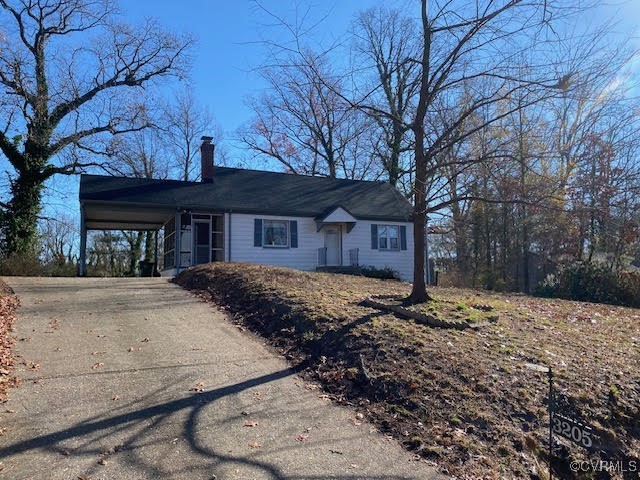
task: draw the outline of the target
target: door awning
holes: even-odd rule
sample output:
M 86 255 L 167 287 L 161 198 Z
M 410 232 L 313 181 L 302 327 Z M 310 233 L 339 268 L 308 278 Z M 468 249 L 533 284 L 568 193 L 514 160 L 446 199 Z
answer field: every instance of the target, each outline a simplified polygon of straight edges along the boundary
M 347 224 L 347 234 L 351 231 L 357 222 L 357 219 L 343 207 L 338 206 L 331 209 L 327 213 L 315 218 L 318 232 L 324 225 L 331 224 Z

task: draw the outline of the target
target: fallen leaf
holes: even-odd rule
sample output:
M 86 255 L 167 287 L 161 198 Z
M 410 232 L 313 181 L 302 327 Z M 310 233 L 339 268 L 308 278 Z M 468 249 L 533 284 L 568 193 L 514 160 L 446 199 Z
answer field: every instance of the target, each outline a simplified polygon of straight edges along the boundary
M 24 360 L 22 363 L 28 368 L 34 371 L 38 371 L 40 368 L 40 364 L 37 362 L 28 360 Z
M 258 422 L 252 421 L 246 421 L 243 426 L 248 427 L 253 427 L 258 426 Z
M 250 446 L 252 448 L 261 448 L 262 445 L 260 443 L 253 441 L 249 442 L 248 441 L 248 446 Z
M 189 389 L 189 391 L 194 391 L 200 393 L 200 392 L 204 392 L 204 383 L 202 382 L 198 382 L 195 386 Z
M 121 445 L 114 445 L 116 446 L 106 449 L 108 448 L 103 448 L 101 452 L 101 454 L 103 457 L 112 455 L 117 452 L 122 448 Z
M 105 365 L 104 364 L 103 362 L 97 362 L 90 368 L 95 369 L 96 369 Z

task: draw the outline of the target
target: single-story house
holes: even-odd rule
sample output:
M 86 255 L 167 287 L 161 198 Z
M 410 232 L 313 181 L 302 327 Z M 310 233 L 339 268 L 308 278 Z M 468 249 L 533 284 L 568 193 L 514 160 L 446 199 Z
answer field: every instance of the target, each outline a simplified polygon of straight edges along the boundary
M 162 235 L 158 243 L 163 250 L 162 264 L 157 267 L 163 275 L 172 275 L 190 266 L 217 261 L 249 262 L 307 270 L 330 267 L 369 266 L 380 268 L 389 267 L 398 272 L 403 279 L 411 281 L 413 274 L 413 230 L 411 204 L 387 182 L 337 179 L 214 166 L 214 147 L 210 137 L 203 137 L 201 152 L 201 182 L 90 175 L 82 175 L 80 181 L 81 231 L 80 275 L 86 275 L 86 238 L 88 230 L 154 230 Z

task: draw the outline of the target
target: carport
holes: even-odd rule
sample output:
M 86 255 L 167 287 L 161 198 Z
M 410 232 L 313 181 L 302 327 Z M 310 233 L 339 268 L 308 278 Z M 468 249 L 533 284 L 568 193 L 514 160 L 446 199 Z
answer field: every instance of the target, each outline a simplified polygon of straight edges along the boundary
M 154 207 L 143 205 L 127 203 L 120 204 L 111 201 L 81 200 L 81 224 L 80 263 L 79 276 L 87 276 L 87 259 L 86 255 L 87 243 L 87 233 L 91 230 L 101 231 L 116 230 L 155 231 L 154 272 L 158 271 L 158 232 L 175 214 L 175 209 Z

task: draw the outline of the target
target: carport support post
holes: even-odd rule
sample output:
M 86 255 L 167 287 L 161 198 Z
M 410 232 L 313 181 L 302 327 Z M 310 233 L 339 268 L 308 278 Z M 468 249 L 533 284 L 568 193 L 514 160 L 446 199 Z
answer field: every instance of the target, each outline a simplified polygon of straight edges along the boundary
M 79 270 L 79 276 L 83 277 L 87 275 L 86 254 L 87 232 L 85 217 L 85 211 L 83 207 L 81 207 L 81 214 L 80 237 L 80 247 Z
M 154 250 L 154 267 L 153 274 L 155 277 L 158 273 L 158 230 L 155 231 Z
M 176 274 L 180 273 L 181 259 L 181 215 L 180 210 L 176 213 L 175 230 L 175 258 Z

